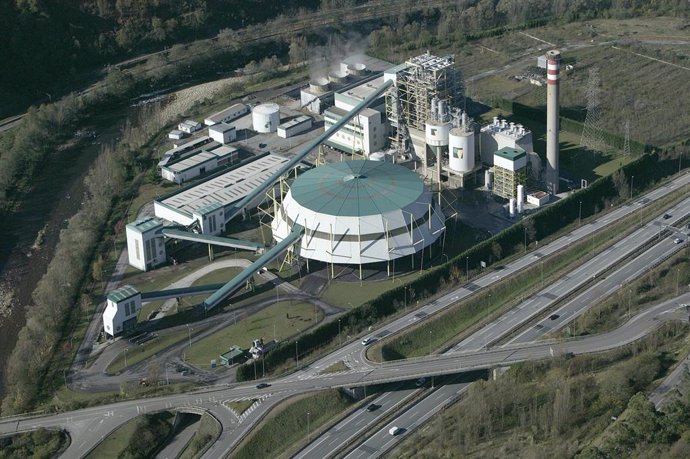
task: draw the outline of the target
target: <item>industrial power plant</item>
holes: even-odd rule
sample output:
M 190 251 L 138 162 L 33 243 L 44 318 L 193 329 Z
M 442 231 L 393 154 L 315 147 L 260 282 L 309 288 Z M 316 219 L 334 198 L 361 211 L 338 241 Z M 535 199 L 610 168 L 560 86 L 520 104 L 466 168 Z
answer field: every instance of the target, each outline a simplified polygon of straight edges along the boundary
M 143 272 L 171 262 L 167 252 L 171 242 L 181 240 L 207 244 L 211 260 L 214 245 L 255 252 L 259 258 L 226 284 L 143 294 L 128 286 L 124 292 L 111 292 L 103 323 L 107 333 L 113 336 L 130 327 L 143 302 L 209 293 L 202 306 L 206 310 L 214 308 L 244 285 L 261 268 L 277 258 L 324 268 L 335 278 L 335 266 L 350 266 L 361 280 L 363 267 L 372 266 L 390 276 L 395 270 L 395 260 L 408 258 L 407 266 L 420 266 L 442 251 L 454 192 L 478 188 L 506 202 L 506 218 L 513 218 L 529 207 L 544 205 L 559 189 L 558 113 L 559 51 L 547 52 L 548 107 L 546 168 L 533 148 L 532 132 L 524 126 L 496 117 L 483 127 L 465 111 L 464 79 L 453 56 L 438 57 L 427 52 L 398 65 L 365 56 L 353 56 L 328 68 L 300 90 L 292 109 L 270 100 L 251 106 L 240 102 L 205 119 L 209 134 L 205 135 L 200 123 L 188 119 L 169 134 L 176 142 L 190 133 L 199 137 L 179 143 L 163 154 L 159 166 L 161 177 L 177 184 L 180 188 L 154 201 L 154 214 L 126 226 L 129 264 Z M 229 238 L 234 220 L 258 213 L 271 232 L 272 243 Z M 283 154 L 269 146 L 267 151 L 259 151 L 276 140 L 309 139 L 296 142 L 296 150 Z M 263 139 L 256 151 L 246 152 L 247 138 Z M 322 120 L 324 129 L 318 136 L 313 127 Z M 316 164 L 304 161 L 309 154 L 316 154 Z

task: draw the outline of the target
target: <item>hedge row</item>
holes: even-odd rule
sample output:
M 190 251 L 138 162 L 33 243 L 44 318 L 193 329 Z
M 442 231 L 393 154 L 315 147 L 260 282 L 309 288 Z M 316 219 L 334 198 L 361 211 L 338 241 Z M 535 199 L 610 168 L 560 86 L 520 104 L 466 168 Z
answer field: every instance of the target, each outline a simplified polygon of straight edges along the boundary
M 611 206 L 621 193 L 617 190 L 611 175 L 595 181 L 587 188 L 578 191 L 523 220 L 520 224 L 514 225 L 458 255 L 444 264 L 426 271 L 424 275 L 406 285 L 389 290 L 362 306 L 349 311 L 341 317 L 342 333 L 357 334 L 402 309 L 411 292 L 415 292 L 419 298 L 425 298 L 438 292 L 450 283 L 455 284 L 463 280 L 467 267 L 471 272 L 479 269 L 482 261 L 490 264 L 506 256 L 517 253 L 523 248 L 526 234 L 529 242 L 539 241 L 555 233 L 565 226 L 574 222 L 580 217 L 585 218 L 595 214 Z M 673 159 L 660 160 L 658 154 L 646 154 L 621 169 L 626 177 L 634 176 L 635 189 L 641 190 L 678 171 L 677 161 Z M 338 322 L 331 322 L 322 325 L 310 332 L 298 337 L 298 349 L 301 357 L 329 345 L 338 339 Z M 265 357 L 265 367 L 271 371 L 295 358 L 295 340 L 282 343 Z M 254 378 L 253 362 L 239 367 L 237 373 L 238 382 Z

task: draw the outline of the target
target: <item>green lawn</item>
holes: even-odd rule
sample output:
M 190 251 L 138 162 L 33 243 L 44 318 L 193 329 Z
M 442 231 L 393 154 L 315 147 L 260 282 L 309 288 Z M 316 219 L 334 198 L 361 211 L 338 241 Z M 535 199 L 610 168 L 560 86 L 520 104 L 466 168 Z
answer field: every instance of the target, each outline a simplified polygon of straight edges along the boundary
M 127 447 L 137 428 L 138 417 L 129 421 L 118 428 L 109 435 L 86 456 L 87 459 L 118 459 Z
M 249 400 L 244 400 L 229 402 L 227 404 L 238 416 L 242 414 L 254 404 L 256 400 L 254 398 Z
M 245 458 L 273 458 L 285 453 L 289 449 L 291 453 L 295 448 L 305 443 L 309 432 L 313 435 L 318 428 L 346 410 L 354 401 L 337 390 L 330 390 L 308 395 L 299 399 L 285 402 L 267 417 L 265 421 L 232 456 L 238 459 Z
M 334 373 L 339 372 L 346 371 L 350 369 L 350 367 L 342 361 L 339 361 L 335 363 L 326 368 L 320 372 L 321 374 Z
M 233 345 L 237 345 L 244 349 L 249 349 L 253 339 L 264 338 L 265 342 L 275 338 L 279 341 L 284 340 L 299 333 L 321 321 L 323 317 L 322 311 L 316 307 L 316 321 L 314 316 L 315 308 L 312 304 L 288 301 L 281 301 L 233 324 L 231 317 L 227 327 L 200 341 L 193 344 L 191 350 L 187 351 L 187 358 L 189 362 L 198 367 L 209 367 L 211 359 L 217 359 Z

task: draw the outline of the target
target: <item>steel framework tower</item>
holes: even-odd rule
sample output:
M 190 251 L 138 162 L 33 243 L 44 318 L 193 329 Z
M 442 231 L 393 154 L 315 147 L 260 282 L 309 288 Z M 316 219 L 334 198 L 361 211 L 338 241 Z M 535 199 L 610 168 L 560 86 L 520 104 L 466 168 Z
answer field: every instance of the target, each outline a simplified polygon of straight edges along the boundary
M 581 147 L 593 151 L 602 151 L 605 146 L 603 139 L 603 132 L 601 124 L 600 101 L 600 79 L 598 67 L 592 67 L 589 72 L 589 77 L 587 89 L 587 110 L 586 117 L 581 138 Z

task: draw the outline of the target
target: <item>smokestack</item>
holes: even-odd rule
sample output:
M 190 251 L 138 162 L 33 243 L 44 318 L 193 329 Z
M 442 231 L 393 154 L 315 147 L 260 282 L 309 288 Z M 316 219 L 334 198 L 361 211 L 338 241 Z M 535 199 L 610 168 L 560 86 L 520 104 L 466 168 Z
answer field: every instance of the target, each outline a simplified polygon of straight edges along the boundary
M 561 53 L 557 50 L 551 50 L 546 53 L 547 59 L 547 148 L 546 183 L 548 191 L 552 194 L 558 193 L 559 183 L 559 76 Z

